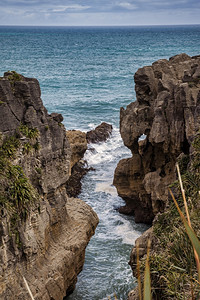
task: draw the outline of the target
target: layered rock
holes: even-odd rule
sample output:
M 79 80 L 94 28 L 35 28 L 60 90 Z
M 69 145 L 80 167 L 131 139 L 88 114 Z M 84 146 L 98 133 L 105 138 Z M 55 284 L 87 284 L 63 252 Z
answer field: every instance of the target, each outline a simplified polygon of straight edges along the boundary
M 26 299 L 30 298 L 24 279 L 27 283 L 35 299 L 52 300 L 60 300 L 74 289 L 78 274 L 83 266 L 86 246 L 94 232 L 98 222 L 98 217 L 88 205 L 78 199 L 68 197 L 65 187 L 71 173 L 71 150 L 64 126 L 62 122 L 62 115 L 54 113 L 49 115 L 42 102 L 40 89 L 38 81 L 32 78 L 26 78 L 14 72 L 7 72 L 0 80 L 0 131 L 2 135 L 1 146 L 8 136 L 14 136 L 18 141 L 16 152 L 10 159 L 13 166 L 21 166 L 37 195 L 37 203 L 30 205 L 28 215 L 22 220 L 16 219 L 15 232 L 12 228 L 12 214 L 1 203 L 0 236 L 0 299 Z M 76 160 L 75 156 L 72 161 Z
M 70 144 L 71 152 L 71 168 L 78 162 L 83 158 L 84 154 L 87 149 L 87 144 L 86 133 L 82 132 L 78 130 L 70 130 L 66 132 L 67 137 Z
M 84 154 L 87 149 L 87 144 L 86 133 L 82 132 L 78 130 L 70 130 L 66 132 L 69 141 L 72 154 L 71 155 L 71 174 L 66 184 L 66 188 L 68 196 L 72 197 L 76 197 L 80 194 L 82 186 L 81 180 L 86 173 L 91 169 L 87 167 L 87 162 L 81 159 L 84 157 Z
M 117 187 L 118 193 L 126 202 L 126 206 L 123 210 L 135 215 L 136 222 L 142 222 L 151 223 L 155 215 L 164 209 L 168 198 L 168 193 L 167 186 L 175 180 L 175 164 L 178 156 L 182 154 L 189 154 L 192 142 L 195 135 L 199 129 L 200 121 L 200 56 L 192 57 L 185 54 L 181 54 L 168 59 L 158 60 L 150 66 L 143 67 L 136 72 L 134 77 L 135 83 L 135 88 L 137 100 L 128 105 L 126 109 L 121 108 L 120 115 L 120 132 L 125 145 L 132 151 L 132 158 L 126 159 L 120 161 L 115 171 L 114 184 Z

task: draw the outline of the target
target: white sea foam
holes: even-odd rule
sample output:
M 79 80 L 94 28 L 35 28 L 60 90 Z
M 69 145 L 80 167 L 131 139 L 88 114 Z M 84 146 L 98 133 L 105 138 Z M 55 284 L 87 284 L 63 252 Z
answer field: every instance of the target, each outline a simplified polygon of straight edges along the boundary
M 96 166 L 94 165 L 102 164 L 105 162 L 111 162 L 115 161 L 117 157 L 120 157 L 122 153 L 126 154 L 126 156 L 130 156 L 130 151 L 124 147 L 122 141 L 119 131 L 116 127 L 114 127 L 111 136 L 106 142 L 97 144 L 90 144 L 89 148 L 86 152 L 85 157 L 89 164 Z M 93 128 L 94 124 L 88 124 Z M 122 148 L 123 146 L 123 151 L 122 152 Z
M 117 191 L 115 187 L 113 186 L 111 182 L 101 182 L 96 184 L 95 192 L 104 192 L 113 196 L 117 196 Z
M 127 220 L 123 219 L 123 224 L 116 226 L 115 231 L 119 238 L 120 237 L 122 239 L 122 243 L 132 245 L 134 245 L 135 241 L 141 234 L 141 233 L 136 232 L 133 227 L 129 220 Z

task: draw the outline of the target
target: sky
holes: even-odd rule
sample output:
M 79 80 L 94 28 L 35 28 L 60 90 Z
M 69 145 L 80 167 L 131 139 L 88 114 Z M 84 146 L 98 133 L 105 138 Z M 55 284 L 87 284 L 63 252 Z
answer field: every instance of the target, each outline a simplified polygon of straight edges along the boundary
M 0 0 L 0 25 L 39 25 L 78 26 L 90 26 L 139 25 L 168 25 L 191 24 L 200 24 L 200 0 Z

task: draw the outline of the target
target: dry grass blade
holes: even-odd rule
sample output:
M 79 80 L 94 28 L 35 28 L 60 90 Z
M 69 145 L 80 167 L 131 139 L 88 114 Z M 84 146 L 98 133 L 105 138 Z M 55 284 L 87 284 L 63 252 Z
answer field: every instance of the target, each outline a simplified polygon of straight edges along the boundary
M 191 300 L 195 300 L 194 293 L 194 289 L 192 279 L 190 280 L 191 292 Z
M 188 208 L 185 194 L 185 190 L 184 190 L 182 181 L 179 167 L 178 162 L 176 165 L 179 181 L 181 190 L 184 203 L 186 214 L 189 226 L 191 226 L 191 224 Z
M 142 300 L 142 292 L 141 281 L 140 268 L 139 253 L 139 244 L 137 241 L 136 245 L 137 257 L 137 274 L 138 286 L 139 296 L 139 300 Z
M 145 266 L 144 283 L 144 294 L 143 299 L 146 300 L 150 300 L 152 299 L 151 294 L 151 286 L 150 271 L 149 260 L 150 244 L 150 240 L 148 240 L 147 253 L 146 263 Z
M 32 300 L 34 300 L 34 298 L 28 284 L 24 276 L 23 277 L 23 278 L 25 285 Z

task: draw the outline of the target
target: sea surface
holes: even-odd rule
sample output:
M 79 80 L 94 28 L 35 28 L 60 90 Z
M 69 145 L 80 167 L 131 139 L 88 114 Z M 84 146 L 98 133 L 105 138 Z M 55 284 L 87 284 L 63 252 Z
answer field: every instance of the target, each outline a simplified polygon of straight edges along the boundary
M 111 138 L 105 143 L 91 146 L 94 150 L 88 150 L 85 156 L 89 165 L 95 169 L 87 174 L 83 180 L 83 188 L 79 197 L 92 206 L 99 216 L 100 221 L 95 234 L 87 247 L 85 264 L 83 270 L 79 276 L 75 292 L 67 299 L 74 300 L 93 300 L 114 299 L 114 293 L 118 299 L 126 300 L 129 290 L 135 286 L 135 280 L 128 264 L 130 252 L 136 239 L 147 227 L 142 224 L 135 224 L 134 218 L 121 215 L 115 209 L 124 203 L 118 196 L 112 184 L 114 171 L 118 161 L 123 158 L 131 156 L 130 151 L 124 146 L 119 133 L 119 111 L 121 106 L 126 107 L 130 102 L 135 100 L 134 83 L 133 76 L 137 69 L 145 65 L 150 65 L 156 60 L 170 57 L 179 53 L 186 53 L 191 56 L 200 54 L 200 25 L 193 26 L 131 27 L 14 27 L 0 26 L 0 77 L 5 71 L 14 70 L 28 77 L 36 77 L 40 83 L 42 94 L 42 99 L 49 112 L 63 113 L 65 129 L 78 129 L 85 131 L 92 129 L 103 121 L 111 123 L 114 129 Z

